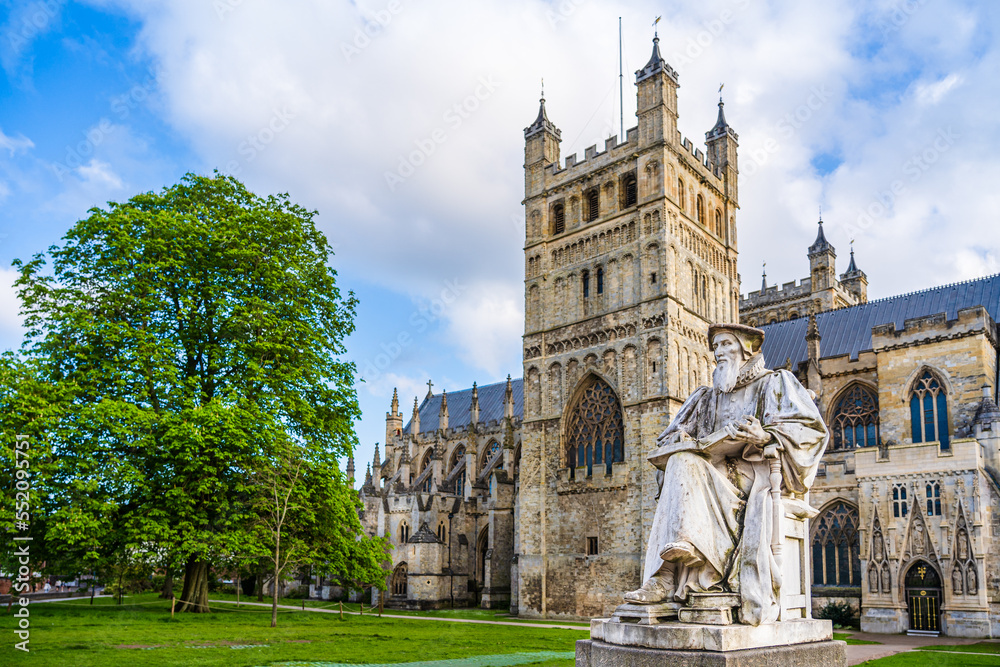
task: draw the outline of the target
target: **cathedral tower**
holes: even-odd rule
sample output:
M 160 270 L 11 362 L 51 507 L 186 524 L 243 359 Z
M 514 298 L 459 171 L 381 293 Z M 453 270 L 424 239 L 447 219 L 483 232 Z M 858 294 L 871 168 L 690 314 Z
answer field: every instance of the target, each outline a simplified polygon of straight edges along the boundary
M 712 365 L 706 333 L 710 321 L 736 321 L 739 290 L 736 268 L 737 136 L 726 123 L 720 100 L 718 123 L 706 134 L 708 155 L 678 133 L 677 73 L 662 59 L 655 37 L 650 61 L 636 73 L 638 126 L 628 130 L 626 138 L 610 137 L 601 151 L 591 145 L 579 162 L 575 154 L 560 161 L 560 130 L 549 120 L 543 97 L 535 121 L 525 131 L 525 269 L 524 404 L 514 582 L 520 615 L 598 616 L 609 613 L 621 601 L 621 592 L 639 587 L 643 549 L 657 496 L 654 470 L 644 458 L 673 414 L 695 387 L 709 383 Z

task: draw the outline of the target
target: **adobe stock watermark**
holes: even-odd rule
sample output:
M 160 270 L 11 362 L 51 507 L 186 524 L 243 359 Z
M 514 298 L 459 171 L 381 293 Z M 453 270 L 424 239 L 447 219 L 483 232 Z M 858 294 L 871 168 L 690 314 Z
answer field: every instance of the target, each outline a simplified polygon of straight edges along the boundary
M 408 319 L 409 328 L 402 330 L 390 339 L 382 342 L 379 346 L 381 351 L 364 363 L 362 370 L 364 381 L 374 381 L 380 378 L 382 374 L 414 341 L 414 333 L 421 334 L 427 331 L 431 325 L 440 320 L 451 306 L 468 290 L 457 278 L 444 281 L 444 286 L 437 297 L 412 312 Z
M 912 155 L 900 165 L 900 170 L 904 178 L 898 178 L 891 181 L 886 188 L 878 192 L 870 203 L 862 210 L 858 212 L 854 223 L 849 223 L 845 229 L 852 237 L 872 226 L 876 219 L 886 216 L 893 208 L 898 198 L 906 193 L 909 187 L 916 183 L 941 159 L 942 155 L 949 151 L 961 136 L 950 126 L 938 130 L 933 139 L 920 151 Z
M 14 453 L 15 457 L 13 488 L 15 488 L 14 527 L 19 534 L 13 537 L 14 543 L 13 554 L 17 561 L 17 570 L 10 593 L 12 604 L 15 592 L 25 594 L 30 592 L 31 567 L 29 542 L 33 539 L 27 533 L 30 527 L 31 488 L 29 452 L 30 448 L 30 437 L 20 434 L 15 437 Z M 30 611 L 28 607 L 30 599 L 22 595 L 16 600 L 19 608 L 13 615 L 18 621 L 14 632 L 21 641 L 14 644 L 16 650 L 29 652 L 30 634 Z
M 97 124 L 82 133 L 83 139 L 75 144 L 66 146 L 65 156 L 62 161 L 55 163 L 53 168 L 60 182 L 73 171 L 84 165 L 95 153 L 97 148 L 116 130 L 116 126 L 109 117 L 102 117 Z M 156 84 L 156 73 L 150 72 L 146 80 L 133 86 L 126 92 L 111 99 L 110 110 L 119 121 L 125 121 L 134 110 L 145 103 L 152 94 Z
M 353 58 L 359 55 L 370 46 L 373 40 L 382 35 L 394 19 L 403 9 L 403 3 L 399 0 L 390 0 L 383 9 L 373 12 L 367 17 L 363 26 L 356 27 L 350 42 L 341 42 L 340 47 L 341 53 L 349 64 Z
M 66 0 L 46 0 L 29 4 L 28 8 L 23 14 L 19 24 L 12 24 L 6 32 L 6 37 L 14 53 L 20 53 L 28 46 L 29 42 L 46 30 L 58 16 Z
M 881 15 L 876 22 L 877 27 L 881 30 L 883 36 L 887 36 L 901 29 L 917 11 L 927 4 L 928 0 L 898 0 L 887 9 L 883 11 Z
M 778 136 L 786 141 L 794 137 L 797 132 L 812 119 L 816 112 L 823 108 L 832 97 L 833 93 L 824 83 L 812 87 L 805 100 L 793 111 L 787 113 L 774 125 L 774 131 Z M 745 155 L 741 155 L 741 176 L 751 176 L 767 163 L 771 156 L 778 152 L 781 148 L 781 143 L 773 136 L 767 136 L 760 147 L 746 151 Z
M 479 77 L 478 84 L 472 93 L 445 110 L 441 117 L 445 126 L 435 128 L 424 137 L 414 140 L 415 149 L 404 155 L 399 155 L 396 170 L 383 172 L 388 189 L 394 192 L 398 186 L 410 178 L 449 137 L 448 129 L 455 131 L 480 108 L 481 104 L 492 96 L 501 84 L 493 75 Z
M 702 29 L 688 38 L 686 43 L 681 50 L 674 51 L 669 62 L 674 65 L 685 65 L 689 64 L 699 57 L 718 39 L 724 34 L 735 20 L 739 11 L 745 10 L 750 4 L 750 0 L 733 0 L 732 7 L 725 8 L 717 14 L 715 18 L 709 19 L 702 22 Z
M 252 162 L 272 144 L 278 136 L 289 127 L 296 114 L 286 106 L 279 109 L 273 109 L 270 119 L 260 128 L 255 132 L 248 135 L 237 145 L 237 152 L 243 159 L 229 161 L 225 167 L 225 172 L 233 176 L 237 176 L 241 173 L 243 166 Z

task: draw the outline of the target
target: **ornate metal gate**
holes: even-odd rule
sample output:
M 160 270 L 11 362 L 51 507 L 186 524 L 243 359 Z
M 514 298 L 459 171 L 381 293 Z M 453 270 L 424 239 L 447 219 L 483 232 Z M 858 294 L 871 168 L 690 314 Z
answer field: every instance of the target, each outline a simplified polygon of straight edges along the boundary
M 941 585 L 940 577 L 935 569 L 926 562 L 918 561 L 909 570 L 906 576 L 905 585 L 909 616 L 909 626 L 911 631 L 940 632 L 940 607 Z

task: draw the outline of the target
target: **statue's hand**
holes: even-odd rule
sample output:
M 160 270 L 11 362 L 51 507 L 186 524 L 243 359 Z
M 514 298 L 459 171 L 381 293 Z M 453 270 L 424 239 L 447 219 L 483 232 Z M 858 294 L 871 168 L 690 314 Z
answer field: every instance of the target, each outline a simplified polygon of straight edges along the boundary
M 764 430 L 760 422 L 756 417 L 750 416 L 744 416 L 742 419 L 727 426 L 726 429 L 733 438 L 745 442 L 762 447 L 771 442 L 772 436 Z
M 657 438 L 656 442 L 657 446 L 662 446 L 672 442 L 678 442 L 690 440 L 694 439 L 682 428 L 669 433 L 668 432 L 669 429 L 663 431 Z

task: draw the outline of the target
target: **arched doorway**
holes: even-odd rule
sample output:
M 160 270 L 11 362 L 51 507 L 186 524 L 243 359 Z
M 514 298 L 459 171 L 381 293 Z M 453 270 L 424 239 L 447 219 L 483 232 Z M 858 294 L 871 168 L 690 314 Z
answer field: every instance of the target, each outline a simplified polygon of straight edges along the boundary
M 907 602 L 909 618 L 909 627 L 911 632 L 924 632 L 936 634 L 940 632 L 940 616 L 941 578 L 936 569 L 929 562 L 922 560 L 917 560 L 909 569 L 905 577 L 905 594 Z

